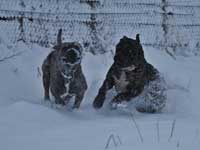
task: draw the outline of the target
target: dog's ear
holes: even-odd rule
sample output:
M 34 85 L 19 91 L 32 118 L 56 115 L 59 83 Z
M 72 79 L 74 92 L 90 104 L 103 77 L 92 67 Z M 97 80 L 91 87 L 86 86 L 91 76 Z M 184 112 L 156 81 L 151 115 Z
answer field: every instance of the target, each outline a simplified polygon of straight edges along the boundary
M 123 39 L 128 39 L 128 37 L 127 36 L 123 36 Z
M 61 45 L 62 43 L 62 29 L 59 29 L 57 37 L 57 45 Z
M 138 33 L 136 36 L 136 40 L 139 44 L 140 42 L 140 38 Z

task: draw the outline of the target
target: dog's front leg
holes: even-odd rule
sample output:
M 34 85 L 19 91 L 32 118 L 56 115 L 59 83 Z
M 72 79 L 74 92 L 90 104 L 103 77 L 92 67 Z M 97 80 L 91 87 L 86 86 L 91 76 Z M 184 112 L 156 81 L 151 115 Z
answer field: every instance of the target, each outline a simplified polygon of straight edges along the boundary
M 86 92 L 82 92 L 78 93 L 75 97 L 75 101 L 74 104 L 72 108 L 74 109 L 78 109 L 79 108 L 82 101 L 84 97 L 84 93 Z
M 93 103 L 93 107 L 97 109 L 98 109 L 102 107 L 105 100 L 106 95 L 107 91 L 113 87 L 114 86 L 113 81 L 113 79 L 111 78 L 107 78 L 104 82 L 98 93 L 98 94 L 95 99 Z
M 49 92 L 50 86 L 50 72 L 49 68 L 50 70 L 48 62 L 45 60 L 42 66 L 43 76 L 43 80 L 44 94 L 44 99 L 46 100 L 50 100 Z
M 64 97 L 65 104 L 68 104 L 70 100 L 73 96 L 74 95 L 69 94 L 68 95 Z
M 99 90 L 98 94 L 93 102 L 93 107 L 96 109 L 98 109 L 102 107 L 105 100 L 106 95 L 107 91 L 111 89 L 114 85 L 114 81 L 113 77 L 114 71 L 114 65 L 112 65 L 108 72 L 106 76 L 106 78 L 103 83 L 103 84 Z

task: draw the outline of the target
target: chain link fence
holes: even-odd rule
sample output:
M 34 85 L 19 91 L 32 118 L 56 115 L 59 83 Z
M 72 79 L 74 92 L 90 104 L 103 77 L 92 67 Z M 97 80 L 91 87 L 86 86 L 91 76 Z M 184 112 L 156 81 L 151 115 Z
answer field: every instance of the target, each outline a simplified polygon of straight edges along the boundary
M 16 42 L 20 40 L 29 43 L 36 43 L 43 46 L 48 47 L 55 43 L 57 33 L 59 28 L 63 28 L 63 41 L 79 41 L 83 44 L 87 51 L 94 53 L 103 53 L 112 49 L 122 36 L 126 35 L 134 38 L 137 33 L 140 33 L 142 44 L 146 46 L 156 47 L 160 49 L 169 51 L 170 53 L 183 54 L 187 55 L 191 53 L 195 55 L 200 55 L 200 0 L 117 0 L 45 0 L 41 1 L 37 0 L 34 1 L 30 0 L 0 0 L 0 30 L 6 32 L 11 42 Z

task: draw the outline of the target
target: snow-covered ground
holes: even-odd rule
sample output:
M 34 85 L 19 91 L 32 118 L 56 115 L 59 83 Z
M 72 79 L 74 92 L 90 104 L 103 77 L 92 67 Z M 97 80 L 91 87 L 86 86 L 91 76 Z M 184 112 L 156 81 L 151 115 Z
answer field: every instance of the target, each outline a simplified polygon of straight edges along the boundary
M 79 149 L 92 150 L 114 149 L 121 150 L 144 150 L 148 149 L 161 150 L 170 150 L 175 149 L 179 150 L 197 149 L 200 145 L 200 112 L 199 108 L 200 104 L 199 94 L 200 76 L 200 57 L 177 57 L 175 61 L 163 51 L 158 50 L 148 47 L 144 47 L 146 59 L 156 67 L 157 67 L 164 76 L 168 84 L 168 100 L 167 105 L 163 112 L 158 114 L 144 114 L 136 112 L 133 108 L 120 108 L 117 110 L 109 110 L 106 106 L 98 111 L 92 109 L 92 102 L 98 90 L 101 85 L 107 71 L 112 62 L 112 54 L 108 53 L 104 55 L 95 56 L 89 53 L 85 53 L 82 64 L 83 68 L 89 87 L 80 109 L 72 111 L 69 107 L 65 108 L 57 108 L 43 102 L 43 94 L 41 73 L 40 68 L 43 60 L 51 50 L 34 45 L 31 46 L 19 43 L 15 46 L 7 44 L 5 39 L 0 39 L 0 59 L 7 55 L 18 52 L 22 52 L 19 56 L 0 62 L 0 149 L 5 150 L 53 150 L 57 149 L 62 150 L 81 150 Z

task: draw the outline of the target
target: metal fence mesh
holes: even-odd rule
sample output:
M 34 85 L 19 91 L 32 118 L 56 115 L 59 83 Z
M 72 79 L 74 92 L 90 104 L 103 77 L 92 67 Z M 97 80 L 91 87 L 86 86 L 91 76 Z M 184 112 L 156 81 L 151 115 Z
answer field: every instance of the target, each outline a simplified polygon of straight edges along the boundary
M 45 0 L 41 1 L 37 0 L 34 1 L 30 0 L 0 0 L 0 29 L 8 33 L 9 39 L 13 42 L 20 40 L 30 43 L 36 43 L 47 47 L 55 43 L 57 33 L 59 28 L 63 28 L 63 39 L 66 41 L 70 40 L 71 41 L 77 40 L 83 43 L 86 47 L 88 46 L 93 53 L 101 53 L 111 49 L 110 45 L 114 45 L 123 35 L 134 37 L 137 33 L 141 33 L 141 40 L 144 45 L 149 46 L 158 47 L 161 49 L 168 49 L 177 53 L 192 53 L 196 55 L 200 54 L 200 0 L 122 0 L 93 0 L 91 3 L 91 0 Z

